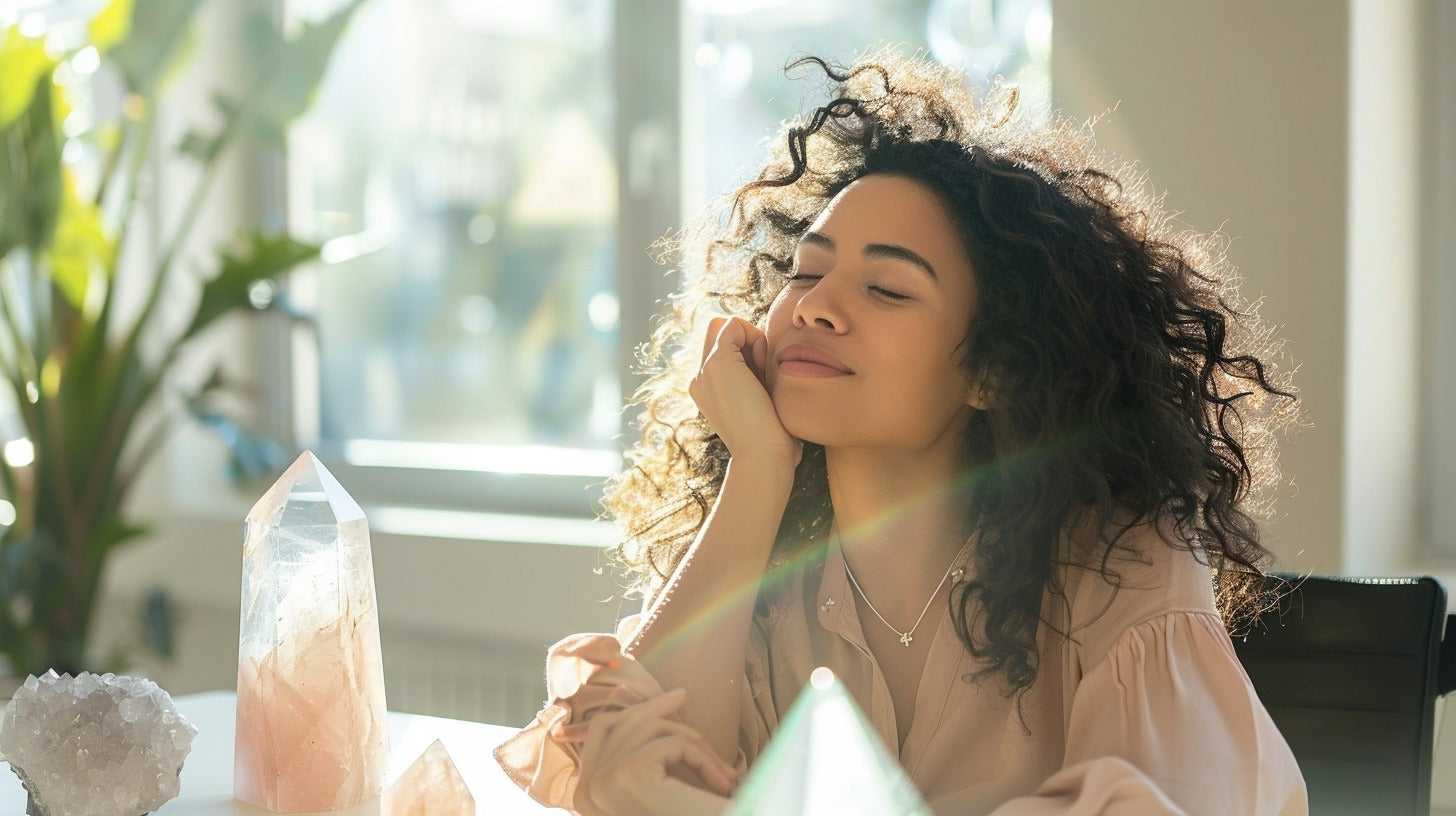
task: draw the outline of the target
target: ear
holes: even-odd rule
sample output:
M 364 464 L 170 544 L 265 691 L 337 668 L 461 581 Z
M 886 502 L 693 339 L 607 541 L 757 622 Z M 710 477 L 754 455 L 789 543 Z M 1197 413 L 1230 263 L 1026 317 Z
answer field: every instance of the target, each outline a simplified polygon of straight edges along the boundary
M 981 411 L 987 411 L 991 407 L 992 401 L 989 392 L 983 389 L 973 387 L 968 389 L 965 404 L 974 409 Z
M 983 375 L 972 378 L 967 377 L 965 404 L 978 411 L 988 411 L 995 403 L 995 392 L 990 383 L 986 382 L 987 377 Z

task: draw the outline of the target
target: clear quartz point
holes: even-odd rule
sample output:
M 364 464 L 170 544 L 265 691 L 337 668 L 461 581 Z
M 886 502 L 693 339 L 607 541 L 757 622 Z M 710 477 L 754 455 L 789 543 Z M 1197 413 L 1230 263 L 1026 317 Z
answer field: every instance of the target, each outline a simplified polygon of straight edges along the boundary
M 911 780 L 886 747 L 847 691 L 827 668 L 816 669 L 733 798 L 726 812 L 729 816 L 905 816 L 930 816 L 931 811 Z
M 314 455 L 306 451 L 258 501 L 246 518 L 243 563 L 234 780 L 234 797 L 275 812 L 293 813 L 343 810 L 380 794 L 387 757 L 386 705 L 368 524 L 360 507 Z

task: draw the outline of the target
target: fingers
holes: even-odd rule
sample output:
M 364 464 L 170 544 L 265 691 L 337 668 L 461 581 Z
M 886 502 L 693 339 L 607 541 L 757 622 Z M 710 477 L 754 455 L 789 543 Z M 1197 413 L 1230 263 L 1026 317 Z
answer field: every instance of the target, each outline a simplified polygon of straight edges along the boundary
M 760 332 L 750 337 L 748 353 L 745 355 L 753 372 L 760 382 L 767 386 L 766 375 L 768 360 L 768 345 L 766 335 Z
M 730 456 L 755 456 L 777 464 L 790 458 L 795 441 L 779 418 L 768 383 L 769 341 L 764 332 L 742 317 L 720 318 L 709 320 L 702 364 L 686 385 L 687 393 L 701 416 L 726 447 Z
M 638 704 L 648 699 L 625 684 L 618 684 L 606 701 L 606 705 L 617 705 L 622 707 L 626 707 Z
M 704 342 L 702 355 L 700 359 L 700 366 L 705 363 L 712 349 L 716 343 L 721 330 L 722 325 L 727 321 L 727 318 L 717 317 L 710 320 L 704 338 Z
M 642 778 L 649 774 L 663 773 L 665 779 L 665 769 L 670 765 L 681 763 L 694 770 L 710 789 L 724 796 L 731 794 L 735 785 L 736 774 L 724 770 L 724 763 L 700 736 L 696 739 L 682 734 L 672 733 L 657 737 L 646 743 L 632 756 L 631 761 Z
M 585 781 L 593 778 L 600 757 L 609 756 L 607 743 L 611 734 L 623 721 L 634 717 L 665 718 L 680 707 L 686 695 L 685 690 L 679 689 L 621 710 L 597 715 L 586 722 L 562 727 L 557 731 L 562 739 L 579 745 L 581 778 Z
M 766 357 L 767 344 L 764 332 L 747 320 L 740 317 L 715 317 L 710 320 L 704 338 L 703 354 L 701 360 L 704 365 L 716 347 L 722 351 L 735 350 L 741 352 L 745 361 L 754 359 L 749 351 L 750 347 L 762 343 L 763 351 L 762 357 Z
M 678 689 L 623 710 L 595 716 L 587 723 L 567 726 L 560 731 L 563 739 L 580 745 L 579 796 L 606 811 L 627 802 L 629 798 L 657 788 L 668 777 L 668 765 L 680 763 L 691 769 L 703 785 L 725 797 L 731 793 L 740 774 L 732 765 L 724 761 L 698 731 L 683 723 L 668 718 L 681 707 L 686 695 L 684 690 Z
M 700 746 L 678 735 L 669 735 L 650 740 L 627 755 L 606 760 L 596 774 L 590 777 L 583 771 L 574 794 L 574 803 L 578 811 L 605 814 L 636 814 L 644 812 L 649 802 L 653 812 L 690 813 L 719 813 L 733 791 L 734 784 L 713 770 L 714 756 L 710 748 Z M 688 766 L 708 783 L 712 791 L 672 777 L 666 771 L 671 766 Z M 684 805 L 689 802 L 694 803 L 691 808 Z M 669 805 L 672 801 L 684 806 Z
M 696 773 L 696 778 L 689 777 L 685 781 L 694 782 L 699 780 L 713 790 L 724 795 L 731 793 L 739 775 L 736 769 L 721 758 L 700 732 L 685 724 L 663 719 L 641 719 L 621 724 L 605 739 L 603 749 L 604 755 L 629 757 L 638 755 L 646 746 L 668 741 L 680 747 L 683 756 L 675 756 L 669 762 L 683 762 Z

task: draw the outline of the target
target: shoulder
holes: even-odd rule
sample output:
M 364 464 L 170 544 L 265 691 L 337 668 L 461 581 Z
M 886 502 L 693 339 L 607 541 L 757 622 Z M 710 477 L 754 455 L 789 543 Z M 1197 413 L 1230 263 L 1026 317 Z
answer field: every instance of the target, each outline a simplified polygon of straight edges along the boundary
M 1107 535 L 1114 538 L 1111 546 L 1093 536 L 1071 534 L 1069 564 L 1065 568 L 1064 590 L 1070 617 L 1070 633 L 1079 651 L 1096 662 L 1127 631 L 1144 622 L 1178 612 L 1219 614 L 1214 591 L 1214 573 L 1197 543 L 1181 538 L 1170 522 L 1140 524 L 1132 527 L 1115 526 Z

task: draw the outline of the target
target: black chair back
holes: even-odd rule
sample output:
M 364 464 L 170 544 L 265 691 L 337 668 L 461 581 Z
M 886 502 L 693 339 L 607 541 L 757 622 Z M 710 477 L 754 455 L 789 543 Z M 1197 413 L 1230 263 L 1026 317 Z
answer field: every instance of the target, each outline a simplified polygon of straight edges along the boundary
M 1304 774 L 1310 797 L 1310 812 L 1317 816 L 1353 814 L 1429 814 L 1436 699 L 1456 686 L 1456 615 L 1447 623 L 1446 590 L 1435 578 L 1360 578 L 1309 576 L 1280 572 L 1264 578 L 1267 587 L 1289 593 L 1262 615 L 1245 636 L 1233 637 L 1233 645 L 1260 698 L 1290 746 Z

